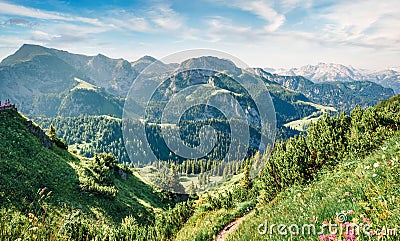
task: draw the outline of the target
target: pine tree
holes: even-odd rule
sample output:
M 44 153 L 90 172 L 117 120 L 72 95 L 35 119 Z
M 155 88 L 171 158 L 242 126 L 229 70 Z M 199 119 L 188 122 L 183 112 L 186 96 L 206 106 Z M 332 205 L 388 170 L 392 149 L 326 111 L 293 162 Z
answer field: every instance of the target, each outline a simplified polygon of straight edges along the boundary
M 247 162 L 246 162 L 244 170 L 244 175 L 241 181 L 241 185 L 246 189 L 251 189 L 250 171 L 249 163 Z
M 196 191 L 196 186 L 195 186 L 193 181 L 192 181 L 188 189 L 188 194 L 190 195 L 194 195 Z
M 51 124 L 49 129 L 48 131 L 48 135 L 51 141 L 52 139 L 53 141 L 56 140 L 57 136 L 55 127 Z

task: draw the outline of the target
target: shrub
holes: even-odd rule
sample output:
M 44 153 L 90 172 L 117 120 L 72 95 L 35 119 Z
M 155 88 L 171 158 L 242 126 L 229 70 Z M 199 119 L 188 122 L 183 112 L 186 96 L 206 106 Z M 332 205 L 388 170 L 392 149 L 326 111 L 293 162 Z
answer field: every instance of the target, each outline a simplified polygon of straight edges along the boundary
M 111 198 L 115 198 L 118 193 L 118 191 L 114 183 L 115 174 L 118 173 L 119 168 L 118 163 L 116 159 L 112 154 L 103 153 L 101 154 L 96 154 L 94 158 L 89 163 L 87 168 L 85 168 L 79 172 L 79 177 L 81 189 L 92 193 L 102 195 Z

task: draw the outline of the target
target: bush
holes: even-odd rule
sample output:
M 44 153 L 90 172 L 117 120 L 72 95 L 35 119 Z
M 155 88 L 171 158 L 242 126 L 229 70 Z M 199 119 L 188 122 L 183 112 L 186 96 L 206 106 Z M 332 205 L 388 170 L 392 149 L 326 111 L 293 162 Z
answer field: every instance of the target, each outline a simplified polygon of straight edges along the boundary
M 58 138 L 57 138 L 53 140 L 52 140 L 55 145 L 60 148 L 66 150 L 68 150 L 68 146 L 65 141 L 62 140 Z
M 118 173 L 119 168 L 118 163 L 116 159 L 112 154 L 103 153 L 101 154 L 96 154 L 94 158 L 89 162 L 88 167 L 80 171 L 79 175 L 80 185 L 83 190 L 96 194 L 102 195 L 109 198 L 115 198 L 118 193 L 118 191 L 114 183 L 115 174 Z
M 90 237 L 89 236 L 89 229 L 85 223 L 84 222 L 85 219 L 80 211 L 76 211 L 76 212 L 66 215 L 63 221 L 63 223 L 59 231 L 59 233 L 67 236 L 74 240 L 85 240 Z
M 262 177 L 261 188 L 267 191 L 263 196 L 263 202 L 271 200 L 281 191 L 295 184 L 302 185 L 314 179 L 318 172 L 323 168 L 331 169 L 341 161 L 354 156 L 362 156 L 381 144 L 387 137 L 393 134 L 397 127 L 390 118 L 393 118 L 394 113 L 379 111 L 373 107 L 366 110 L 357 107 L 352 111 L 350 115 L 342 114 L 336 117 L 324 116 L 315 123 L 312 123 L 307 131 L 307 136 L 301 135 L 291 138 L 284 142 L 280 142 L 276 144 L 275 149 L 265 166 Z
M 52 142 L 58 147 L 62 149 L 67 150 L 68 148 L 68 146 L 65 141 L 64 141 L 57 137 L 56 130 L 54 126 L 52 125 L 50 125 L 50 127 L 47 133 L 47 134 Z

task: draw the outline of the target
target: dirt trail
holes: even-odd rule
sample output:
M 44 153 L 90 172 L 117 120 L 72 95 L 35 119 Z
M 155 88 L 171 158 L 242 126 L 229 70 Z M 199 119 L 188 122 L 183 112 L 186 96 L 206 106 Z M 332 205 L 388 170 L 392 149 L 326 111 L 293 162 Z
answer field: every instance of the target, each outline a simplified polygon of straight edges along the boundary
M 234 232 L 246 217 L 247 215 L 244 216 L 239 218 L 233 221 L 224 227 L 217 235 L 215 240 L 213 241 L 224 241 L 224 240 L 230 233 Z

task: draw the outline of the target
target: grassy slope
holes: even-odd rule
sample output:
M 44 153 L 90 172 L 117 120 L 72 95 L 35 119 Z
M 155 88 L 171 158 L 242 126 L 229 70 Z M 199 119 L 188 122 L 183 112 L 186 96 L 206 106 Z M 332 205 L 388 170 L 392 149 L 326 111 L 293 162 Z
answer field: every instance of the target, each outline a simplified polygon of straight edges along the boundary
M 348 190 L 341 184 L 353 185 L 351 181 L 358 179 L 352 175 L 358 163 L 369 162 L 373 162 L 375 157 L 380 156 L 376 154 L 365 159 L 361 159 L 353 157 L 347 157 L 347 161 L 342 159 L 343 164 L 336 168 L 334 172 L 326 173 L 322 172 L 310 187 L 300 186 L 291 188 L 281 193 L 274 201 L 269 204 L 265 204 L 261 194 L 252 200 L 263 204 L 258 204 L 257 209 L 252 211 L 244 217 L 247 220 L 243 226 L 233 234 L 230 240 L 270 240 L 271 237 L 256 234 L 258 225 L 264 222 L 265 216 L 274 217 L 281 221 L 291 224 L 294 220 L 298 223 L 308 220 L 309 221 L 314 215 L 320 223 L 324 221 L 320 219 L 327 218 L 328 222 L 339 212 L 345 209 L 334 205 L 344 194 Z M 199 207 L 177 235 L 175 240 L 212 240 L 220 229 L 242 215 L 237 211 L 241 210 L 245 213 L 250 211 L 237 206 L 246 206 L 246 203 L 240 203 L 235 207 L 228 209 L 223 208 L 210 211 L 202 211 L 200 201 Z M 400 95 L 390 99 L 390 100 L 377 105 L 377 109 L 384 113 L 393 120 L 399 123 L 398 114 Z M 387 186 L 383 187 L 383 190 L 391 190 L 395 200 L 399 200 L 399 179 L 389 177 L 384 180 L 387 181 Z M 387 150 L 392 152 L 391 158 L 399 154 L 397 142 L 400 142 L 400 136 L 387 143 L 393 149 Z M 358 188 L 368 190 L 371 188 L 366 178 L 362 174 Z M 323 213 L 327 211 L 323 216 L 318 217 L 306 208 L 313 204 L 315 208 L 319 208 L 318 212 Z M 365 205 L 367 209 L 372 207 L 370 199 L 364 199 L 364 201 L 360 201 L 360 205 Z M 297 196 L 304 197 L 299 192 L 307 192 L 310 198 L 305 201 Z M 399 174 L 398 164 L 397 167 L 393 167 L 391 175 L 394 177 Z M 392 206 L 392 212 L 399 215 L 399 206 Z M 315 201 L 309 200 L 318 196 L 324 201 L 321 205 L 321 200 Z M 325 186 L 320 188 L 318 192 L 311 187 L 321 185 Z M 290 240 L 291 236 L 285 236 L 280 240 Z M 317 240 L 318 236 L 312 236 L 309 240 Z M 291 237 L 295 240 L 303 240 L 302 238 L 296 237 Z M 388 193 L 384 198 L 393 198 Z M 305 217 L 301 216 L 307 212 L 311 213 Z M 399 224 L 398 219 L 391 224 Z M 329 187 L 336 183 L 339 183 L 333 188 Z M 330 195 L 330 199 L 322 194 Z M 357 194 L 352 193 L 351 199 Z M 382 166 L 385 160 L 381 160 Z M 353 178 L 347 180 L 348 176 Z M 372 219 L 373 215 L 367 217 Z M 359 168 L 363 168 L 362 163 Z M 375 193 L 376 197 L 380 195 Z
M 36 136 L 30 133 L 26 125 L 26 119 L 16 112 L 0 112 L 0 168 L 1 172 L 0 179 L 0 203 L 2 207 L 25 211 L 26 204 L 35 201 L 37 190 L 46 187 L 48 191 L 52 191 L 51 197 L 46 201 L 50 204 L 55 204 L 62 213 L 72 210 L 80 209 L 90 214 L 92 218 L 120 222 L 122 218 L 129 215 L 134 217 L 139 221 L 151 220 L 156 209 L 162 208 L 166 205 L 158 192 L 134 175 L 128 175 L 126 181 L 116 175 L 114 181 L 119 193 L 115 200 L 80 191 L 77 169 L 87 166 L 86 161 L 68 152 L 54 146 L 50 149 L 45 148 Z
M 316 104 L 311 102 L 297 101 L 298 103 L 307 104 L 314 107 L 318 110 L 310 115 L 298 120 L 294 120 L 283 125 L 286 127 L 289 127 L 296 130 L 300 131 L 304 131 L 308 128 L 311 123 L 311 122 L 315 122 L 325 114 L 339 113 L 338 112 L 334 107 L 332 107 Z
M 206 196 L 209 195 L 214 198 L 218 198 L 219 194 L 225 194 L 226 191 L 231 191 L 234 186 L 240 185 L 240 181 L 243 176 L 243 172 L 235 176 L 229 181 L 216 189 L 201 195 L 198 201 L 193 215 L 188 220 L 176 235 L 174 239 L 176 241 L 199 240 L 209 240 L 215 237 L 218 232 L 224 228 L 226 224 L 244 215 L 250 211 L 254 205 L 255 201 L 246 201 L 240 202 L 230 208 L 222 208 L 214 210 L 208 210 L 207 207 L 209 204 L 206 199 Z
M 363 222 L 363 218 L 370 218 L 373 229 L 377 230 L 383 227 L 397 229 L 397 236 L 387 236 L 388 240 L 398 240 L 400 227 L 400 134 L 397 135 L 385 143 L 380 149 L 363 159 L 348 161 L 341 164 L 332 172 L 322 172 L 316 181 L 307 186 L 301 186 L 293 187 L 281 194 L 269 204 L 259 206 L 257 211 L 248 216 L 239 228 L 232 234 L 228 236 L 228 240 L 314 240 L 318 239 L 318 235 L 303 235 L 300 229 L 300 235 L 280 235 L 274 230 L 275 235 L 269 235 L 270 229 L 263 235 L 258 233 L 257 228 L 267 220 L 269 224 L 296 224 L 300 227 L 304 224 L 310 224 L 314 223 L 318 231 L 324 221 L 334 223 L 338 212 L 352 210 L 354 214 L 346 214 L 349 222 L 358 224 Z M 360 235 L 357 240 L 368 240 L 367 236 Z M 377 235 L 372 238 L 377 240 Z

